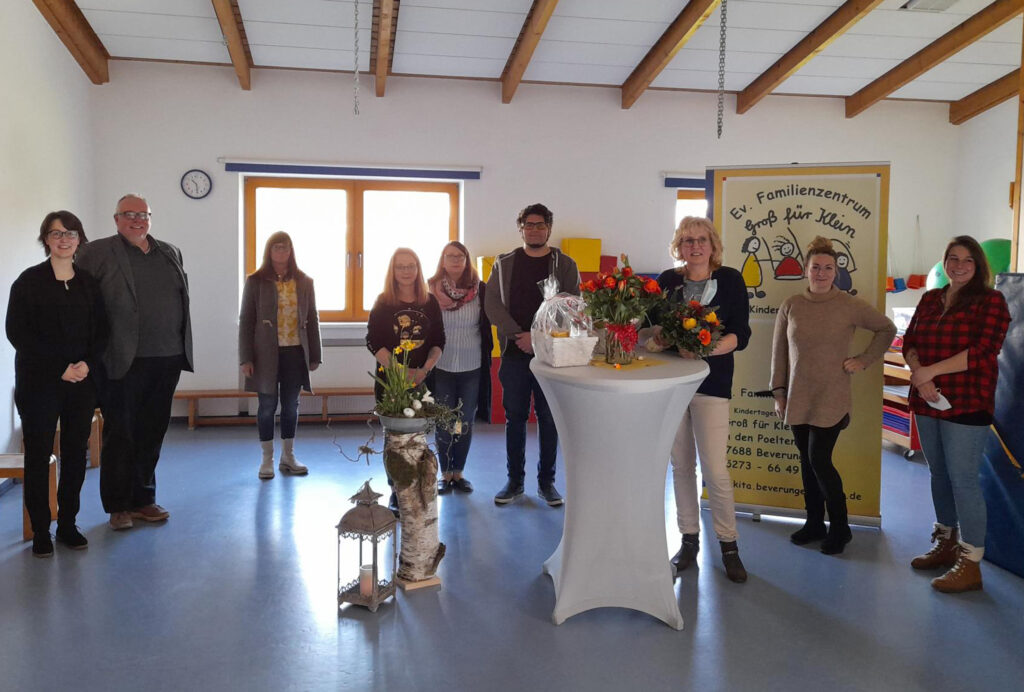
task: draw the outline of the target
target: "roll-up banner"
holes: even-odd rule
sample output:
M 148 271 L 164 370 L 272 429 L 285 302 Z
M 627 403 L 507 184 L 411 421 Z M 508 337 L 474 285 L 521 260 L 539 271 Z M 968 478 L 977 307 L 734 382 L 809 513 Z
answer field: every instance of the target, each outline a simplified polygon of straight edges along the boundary
M 736 354 L 728 458 L 738 510 L 757 513 L 803 516 L 804 510 L 798 452 L 788 428 L 775 416 L 773 399 L 753 396 L 769 387 L 773 327 L 779 306 L 787 298 L 806 289 L 804 249 L 816 235 L 830 239 L 839 253 L 837 287 L 885 311 L 885 268 L 890 165 L 882 163 L 865 164 L 828 164 L 708 169 L 714 221 L 724 241 L 724 264 L 738 269 L 744 277 L 750 299 L 751 340 L 745 351 Z M 840 435 L 833 459 L 845 483 L 851 523 L 880 525 L 880 471 L 882 415 L 882 362 L 853 377 L 851 423 Z M 871 335 L 859 329 L 850 348 L 850 355 L 863 351 Z

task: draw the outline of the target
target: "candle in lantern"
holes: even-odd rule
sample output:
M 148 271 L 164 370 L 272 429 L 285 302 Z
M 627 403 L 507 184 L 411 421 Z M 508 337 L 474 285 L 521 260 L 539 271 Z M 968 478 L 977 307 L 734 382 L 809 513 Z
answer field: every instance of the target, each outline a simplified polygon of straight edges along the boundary
M 373 592 L 373 565 L 364 565 L 360 567 L 359 574 L 359 591 L 361 596 L 368 597 L 372 596 Z

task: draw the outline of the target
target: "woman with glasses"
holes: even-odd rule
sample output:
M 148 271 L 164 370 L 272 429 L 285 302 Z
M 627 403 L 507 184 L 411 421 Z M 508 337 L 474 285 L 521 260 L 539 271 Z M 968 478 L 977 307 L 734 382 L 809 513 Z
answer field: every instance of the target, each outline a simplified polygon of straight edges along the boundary
M 913 411 L 931 477 L 931 490 L 936 519 L 932 536 L 933 548 L 912 560 L 911 567 L 922 570 L 947 569 L 930 583 L 939 592 L 954 593 L 982 589 L 980 562 L 984 553 L 986 530 L 986 507 L 978 476 L 985 443 L 993 417 L 998 371 L 997 359 L 1011 319 L 1004 296 L 990 287 L 991 278 L 987 260 L 978 242 L 970 236 L 958 236 L 948 244 L 942 263 L 950 282 L 946 287 L 927 291 L 920 300 L 903 340 L 903 354 L 911 372 L 910 406 Z
M 409 248 L 398 248 L 393 253 L 386 272 L 384 287 L 369 314 L 366 341 L 367 347 L 381 367 L 389 365 L 395 348 L 402 344 L 409 374 L 416 385 L 421 384 L 440 359 L 446 342 L 441 311 L 436 298 L 429 293 L 422 272 L 419 257 Z M 390 509 L 398 514 L 397 496 L 392 492 L 389 504 Z M 377 382 L 374 389 L 378 399 L 383 389 Z
M 299 397 L 302 389 L 311 390 L 309 373 L 316 370 L 322 362 L 321 341 L 313 280 L 297 267 L 292 240 L 286 232 L 278 231 L 268 237 L 261 266 L 245 280 L 239 324 L 239 357 L 246 390 L 258 392 L 257 427 L 263 454 L 257 477 L 265 480 L 273 478 L 275 412 L 280 401 L 281 410 L 280 421 L 282 450 L 278 467 L 283 474 L 306 475 L 309 469 L 294 456 L 294 440 L 297 426 Z
M 442 475 L 437 484 L 438 493 L 444 494 L 454 490 L 468 494 L 474 488 L 463 475 L 471 442 L 472 425 L 477 412 L 482 411 L 484 421 L 489 420 L 490 368 L 492 342 L 491 327 L 484 310 L 485 285 L 479 278 L 466 247 L 458 241 L 452 241 L 443 248 L 435 274 L 428 281 L 430 292 L 440 306 L 446 344 L 433 373 L 433 393 L 439 403 L 455 409 L 461 402 L 461 419 L 454 435 L 446 430 L 437 430 L 435 438 Z
M 771 388 L 777 415 L 789 425 L 799 452 L 806 513 L 805 524 L 789 537 L 794 544 L 803 545 L 822 539 L 821 552 L 828 555 L 840 554 L 852 539 L 842 478 L 832 462 L 832 454 L 840 432 L 849 425 L 852 396 L 850 376 L 860 372 L 883 355 L 897 331 L 894 324 L 872 306 L 835 286 L 838 254 L 830 240 L 817 236 L 805 251 L 807 290 L 786 299 L 779 308 L 774 329 L 771 374 Z M 847 356 L 857 328 L 873 332 L 873 338 L 863 352 L 855 356 Z M 826 508 L 829 520 L 827 530 L 825 523 Z
M 675 437 L 671 457 L 678 526 L 682 536 L 681 548 L 671 560 L 679 573 L 695 562 L 699 548 L 699 492 L 696 481 L 696 465 L 699 458 L 703 480 L 708 492 L 714 532 L 720 544 L 723 564 L 729 579 L 738 583 L 746 582 L 747 573 L 738 554 L 733 485 L 728 471 L 726 455 L 734 362 L 733 352 L 746 347 L 750 337 L 748 295 L 743 277 L 737 270 L 722 265 L 722 242 L 714 226 L 708 218 L 688 216 L 679 223 L 669 247 L 671 256 L 682 266 L 664 271 L 657 280 L 669 300 L 675 302 L 697 301 L 713 307 L 724 328 L 723 336 L 707 360 L 710 371 L 691 401 Z M 660 350 L 667 345 L 656 332 L 647 345 L 648 350 Z M 680 349 L 678 354 L 685 358 L 697 358 L 693 353 Z
M 15 402 L 22 421 L 25 452 L 24 503 L 30 519 L 33 536 L 32 555 L 42 558 L 51 557 L 54 551 L 49 529 L 51 523 L 48 472 L 58 421 L 60 425 L 60 469 L 57 496 L 58 510 L 56 540 L 74 550 L 85 549 L 89 543 L 74 524 L 80 505 L 80 492 L 85 476 L 87 447 L 96 400 L 96 385 L 107 328 L 99 287 L 90 275 L 74 265 L 75 253 L 87 240 L 81 221 L 69 211 L 56 211 L 45 215 L 38 238 L 49 259 L 24 271 L 12 284 L 6 320 L 7 337 L 15 349 Z

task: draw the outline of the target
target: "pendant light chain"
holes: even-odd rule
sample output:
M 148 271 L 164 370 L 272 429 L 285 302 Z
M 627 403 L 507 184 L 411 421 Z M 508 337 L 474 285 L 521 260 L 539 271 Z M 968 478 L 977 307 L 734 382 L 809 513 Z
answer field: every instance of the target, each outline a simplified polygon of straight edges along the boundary
M 354 12 L 354 73 L 353 96 L 353 114 L 359 116 L 359 93 L 360 89 L 359 70 L 359 0 L 353 0 Z
M 720 13 L 720 35 L 719 58 L 718 89 L 717 114 L 717 135 L 720 140 L 722 135 L 723 125 L 725 85 L 726 35 L 727 37 L 727 0 L 721 0 Z

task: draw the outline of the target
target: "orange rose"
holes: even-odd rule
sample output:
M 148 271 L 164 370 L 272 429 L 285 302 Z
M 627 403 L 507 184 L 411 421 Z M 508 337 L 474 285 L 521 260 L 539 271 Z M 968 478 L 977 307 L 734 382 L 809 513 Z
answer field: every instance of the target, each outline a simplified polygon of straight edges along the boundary
M 606 276 L 603 281 L 603 287 L 612 289 L 616 288 L 617 284 L 616 279 L 612 276 Z
M 624 291 L 626 285 L 626 281 L 624 280 L 619 280 L 618 283 L 617 287 L 620 292 Z
M 709 345 L 711 341 L 711 334 L 707 329 L 703 329 L 699 332 L 698 337 L 699 341 L 705 346 Z
M 661 289 L 657 281 L 653 279 L 648 279 L 644 284 L 644 290 L 648 293 L 654 294 L 656 293 L 660 293 Z
M 689 300 L 689 306 L 695 310 L 699 310 L 702 306 L 700 302 L 695 300 L 691 300 L 690 302 Z
M 633 270 L 628 266 L 624 267 L 623 266 L 622 273 L 623 277 L 628 278 L 632 276 L 633 274 Z

